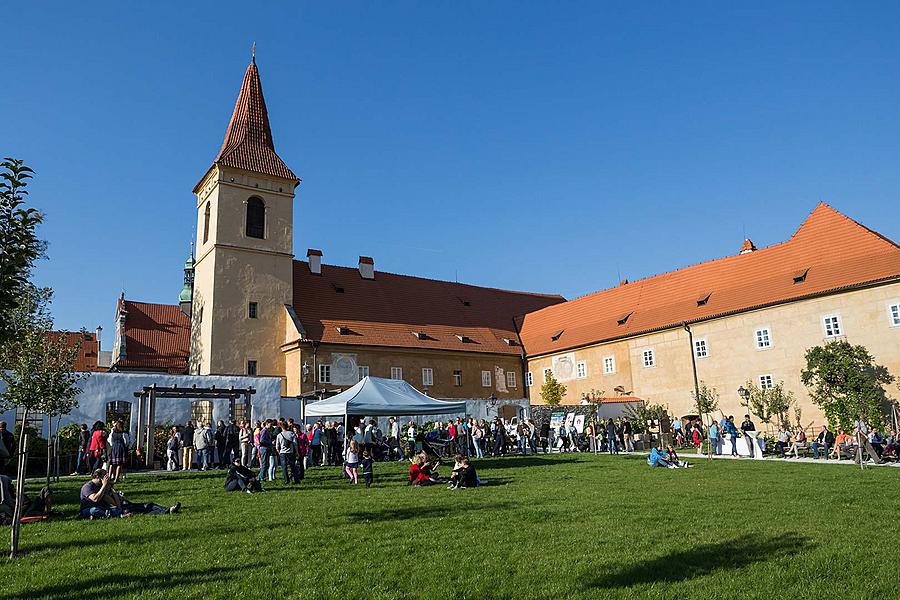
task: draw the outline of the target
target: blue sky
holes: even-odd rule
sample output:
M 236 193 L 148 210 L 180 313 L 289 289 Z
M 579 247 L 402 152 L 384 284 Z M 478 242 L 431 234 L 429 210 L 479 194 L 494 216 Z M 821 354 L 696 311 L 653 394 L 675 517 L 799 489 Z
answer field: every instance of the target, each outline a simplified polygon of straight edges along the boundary
M 181 268 L 197 223 L 192 188 L 208 167 L 221 143 L 254 39 L 277 149 L 301 179 L 295 213 L 295 255 L 320 247 L 327 263 L 355 265 L 358 254 L 372 255 L 379 270 L 576 297 L 615 284 L 619 276 L 635 279 L 737 252 L 745 233 L 761 247 L 787 238 L 821 199 L 894 240 L 900 240 L 900 3 L 801 2 L 742 3 L 602 2 L 221 2 L 23 3 L 5 12 L 3 52 L 6 69 L 0 103 L 0 155 L 24 158 L 37 172 L 30 198 L 47 216 L 41 234 L 51 245 L 35 279 L 54 288 L 57 326 L 71 328 L 105 326 L 104 345 L 111 343 L 116 296 L 124 289 L 131 299 L 175 304 L 181 285 Z

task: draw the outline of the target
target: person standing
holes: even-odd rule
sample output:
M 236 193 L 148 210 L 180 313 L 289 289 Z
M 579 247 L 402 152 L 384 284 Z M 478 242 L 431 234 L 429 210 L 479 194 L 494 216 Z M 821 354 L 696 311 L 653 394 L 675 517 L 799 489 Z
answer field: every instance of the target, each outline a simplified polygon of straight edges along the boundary
M 494 443 L 493 456 L 502 456 L 504 452 L 506 443 L 506 433 L 505 426 L 499 416 L 495 418 L 494 426 L 495 424 L 495 439 Z
M 216 462 L 210 461 L 210 467 L 211 469 L 214 463 L 218 468 L 226 468 L 227 463 L 224 460 L 224 456 L 226 444 L 226 427 L 224 421 L 220 419 L 217 424 L 214 434 L 214 445 L 217 456 L 216 457 Z
M 253 430 L 249 420 L 244 420 L 239 431 L 240 455 L 240 465 L 247 468 L 251 467 L 253 444 Z
M 734 457 L 738 457 L 737 442 L 738 433 L 733 420 L 733 415 L 723 419 L 723 425 L 724 433 L 729 436 L 731 443 L 731 455 Z
M 220 469 L 228 469 L 235 458 L 240 456 L 239 452 L 240 444 L 240 428 L 234 419 L 231 419 L 225 429 L 225 441 L 224 456 L 220 456 Z
M 189 419 L 184 428 L 182 434 L 182 469 L 186 471 L 191 469 L 193 466 L 195 449 L 194 446 L 194 437 L 195 429 L 193 423 Z
M 108 446 L 107 435 L 103 422 L 98 420 L 94 424 L 89 448 L 93 461 L 92 471 L 99 469 L 103 463 L 105 454 Z
M 622 433 L 624 441 L 624 450 L 629 453 L 633 452 L 633 434 L 632 425 L 629 419 L 625 418 L 622 424 Z M 680 426 L 680 420 L 676 420 L 676 421 Z
M 476 455 L 479 459 L 483 458 L 483 454 L 482 443 L 484 432 L 477 420 L 474 420 L 472 427 L 472 440 Z
M 616 438 L 616 427 L 612 417 L 607 420 L 606 426 L 608 442 L 608 449 L 610 454 L 618 454 L 618 446 Z
M 129 440 L 127 432 L 124 431 L 124 426 L 122 420 L 118 420 L 113 424 L 113 429 L 110 435 L 110 448 L 109 459 L 111 478 L 113 483 L 117 483 L 123 474 L 124 464 L 126 459 Z
M 284 481 L 285 485 L 289 485 L 292 482 L 299 485 L 300 481 L 297 466 L 297 437 L 294 432 L 288 428 L 284 428 L 276 437 L 276 450 L 279 456 L 283 471 Z
M 310 453 L 312 457 L 312 465 L 319 466 L 323 465 L 323 450 L 322 446 L 323 436 L 323 430 L 321 421 L 317 421 L 313 426 L 312 433 L 312 438 L 310 441 Z
M 272 436 L 272 426 L 271 421 L 267 419 L 260 430 L 258 441 L 258 449 L 260 468 L 258 478 L 260 482 L 265 480 L 269 467 L 269 454 L 273 443 Z M 269 481 L 274 480 L 274 473 L 269 477 Z
M 4 474 L 8 468 L 7 465 L 11 465 L 13 461 L 12 457 L 15 455 L 15 441 L 13 433 L 8 430 L 7 423 L 4 421 L 0 423 L 0 475 Z
M 711 448 L 713 454 L 720 455 L 721 451 L 720 449 L 719 442 L 720 429 L 718 424 L 713 420 L 710 425 L 708 429 L 708 437 Z
M 86 424 L 82 423 L 80 426 L 78 437 L 78 454 L 76 458 L 76 469 L 74 475 L 79 475 L 83 474 L 82 470 L 82 466 L 87 463 L 91 436 Z M 2 466 L 0 466 L 0 473 L 4 472 Z
M 743 432 L 751 459 L 755 457 L 755 446 L 756 442 L 755 431 L 755 426 L 750 419 L 750 415 L 746 414 L 741 426 L 741 431 Z M 753 435 L 749 434 L 752 430 Z

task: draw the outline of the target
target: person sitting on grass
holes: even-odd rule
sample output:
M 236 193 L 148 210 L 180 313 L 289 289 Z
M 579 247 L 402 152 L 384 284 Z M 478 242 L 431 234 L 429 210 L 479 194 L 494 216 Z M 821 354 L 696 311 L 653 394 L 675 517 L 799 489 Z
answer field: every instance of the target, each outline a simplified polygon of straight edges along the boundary
M 101 468 L 93 471 L 91 478 L 82 488 L 80 494 L 80 517 L 89 519 L 117 517 L 129 517 L 135 514 L 171 514 L 179 512 L 181 505 L 180 501 L 170 507 L 165 507 L 152 503 L 134 503 L 125 498 L 124 494 L 114 489 L 113 484 L 106 470 Z
M 666 449 L 666 454 L 665 459 L 673 466 L 679 468 L 686 468 L 690 466 L 686 461 L 681 461 L 678 456 L 676 452 L 670 444 Z
M 652 448 L 647 460 L 649 466 L 654 467 L 670 467 L 671 465 L 662 453 L 659 452 L 658 448 L 654 445 Z
M 425 486 L 435 484 L 441 482 L 434 473 L 432 464 L 428 462 L 425 453 L 421 452 L 413 457 L 409 472 L 409 484 L 415 486 Z
M 449 489 L 468 488 L 472 488 L 487 484 L 478 478 L 475 467 L 470 464 L 468 457 L 457 455 L 455 465 L 451 475 Z
M 242 491 L 246 493 L 265 492 L 261 485 L 256 473 L 242 464 L 241 457 L 235 457 L 227 473 L 224 488 L 226 492 Z

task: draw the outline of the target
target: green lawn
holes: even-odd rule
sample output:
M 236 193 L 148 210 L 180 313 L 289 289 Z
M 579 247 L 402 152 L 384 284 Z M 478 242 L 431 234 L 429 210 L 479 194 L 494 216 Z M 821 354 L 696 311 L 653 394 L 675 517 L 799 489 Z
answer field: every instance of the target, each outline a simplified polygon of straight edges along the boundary
M 889 598 L 897 595 L 897 541 L 900 470 L 748 461 L 702 461 L 689 470 L 650 469 L 640 458 L 557 455 L 480 461 L 480 473 L 491 485 L 471 491 L 405 487 L 405 466 L 376 464 L 376 485 L 370 490 L 337 479 L 335 469 L 311 470 L 300 490 L 270 483 L 268 494 L 225 494 L 220 474 L 134 476 L 120 487 L 135 500 L 184 503 L 182 515 L 96 521 L 65 520 L 23 526 L 24 559 L 0 563 L 0 598 L 243 598 L 284 597 L 325 598 L 584 598 L 617 597 L 689 598 L 732 597 L 805 598 Z M 66 479 L 55 486 L 59 508 L 73 516 L 81 480 Z

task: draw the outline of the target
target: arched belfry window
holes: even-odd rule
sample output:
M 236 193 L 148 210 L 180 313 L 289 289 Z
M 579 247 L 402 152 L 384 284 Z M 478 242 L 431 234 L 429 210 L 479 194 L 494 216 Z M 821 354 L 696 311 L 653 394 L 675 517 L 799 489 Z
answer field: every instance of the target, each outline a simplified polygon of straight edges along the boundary
M 253 238 L 264 239 L 265 229 L 265 205 L 262 199 L 256 197 L 252 197 L 247 200 L 246 219 L 246 235 Z
M 207 243 L 209 236 L 209 228 L 211 208 L 209 201 L 206 204 L 204 215 L 203 238 L 203 243 Z

